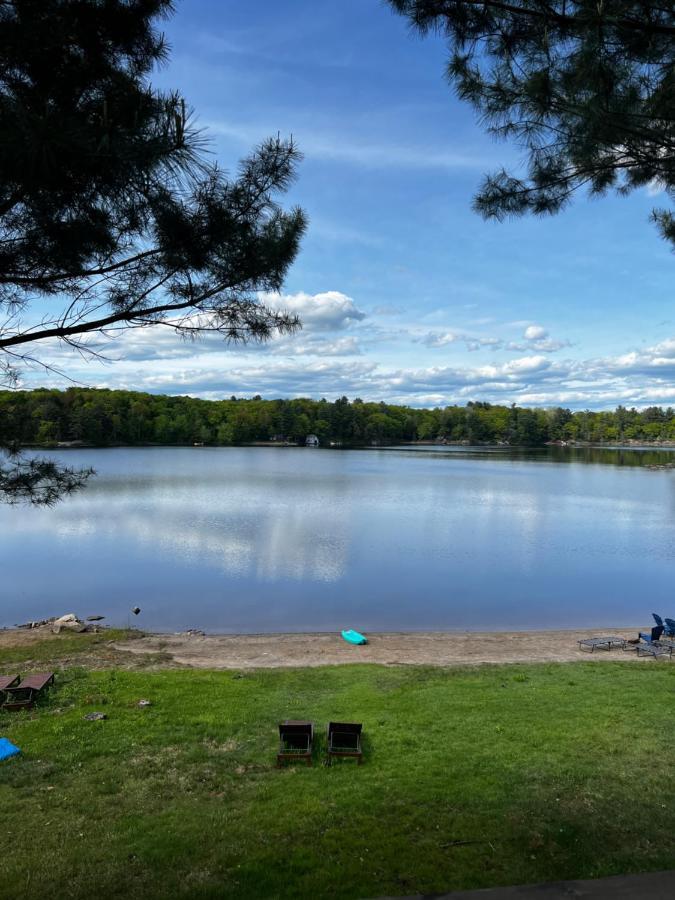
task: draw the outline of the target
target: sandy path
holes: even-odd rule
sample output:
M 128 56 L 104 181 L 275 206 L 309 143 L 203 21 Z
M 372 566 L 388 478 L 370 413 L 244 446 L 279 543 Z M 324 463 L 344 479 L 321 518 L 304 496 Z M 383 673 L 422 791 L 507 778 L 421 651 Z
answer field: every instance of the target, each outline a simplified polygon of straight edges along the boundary
M 423 633 L 370 633 L 368 646 L 352 646 L 335 633 L 238 635 L 155 634 L 113 645 L 118 650 L 142 654 L 165 653 L 176 663 L 192 667 L 234 669 L 313 666 L 366 662 L 390 665 L 405 664 L 422 664 L 444 666 L 485 663 L 635 660 L 637 655 L 619 650 L 587 652 L 579 650 L 577 640 L 591 636 L 603 634 L 635 638 L 639 628 L 632 626 L 623 629 L 472 633 L 427 632 Z M 655 662 L 647 657 L 644 662 Z

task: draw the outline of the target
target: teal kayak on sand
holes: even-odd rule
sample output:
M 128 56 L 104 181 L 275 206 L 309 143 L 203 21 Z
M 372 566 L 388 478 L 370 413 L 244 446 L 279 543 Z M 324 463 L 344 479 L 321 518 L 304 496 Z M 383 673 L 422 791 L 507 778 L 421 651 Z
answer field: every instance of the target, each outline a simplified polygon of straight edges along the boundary
M 367 638 L 358 632 L 350 629 L 351 630 L 343 630 L 341 634 L 344 640 L 350 643 L 358 645 L 367 644 L 368 642 Z

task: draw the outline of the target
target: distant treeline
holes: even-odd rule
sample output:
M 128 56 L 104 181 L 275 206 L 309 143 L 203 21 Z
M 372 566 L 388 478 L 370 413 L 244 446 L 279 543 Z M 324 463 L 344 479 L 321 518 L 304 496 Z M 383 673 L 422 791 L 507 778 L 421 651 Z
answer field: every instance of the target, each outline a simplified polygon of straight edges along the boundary
M 535 446 L 551 441 L 613 442 L 675 440 L 675 410 L 650 407 L 640 411 L 619 407 L 613 412 L 572 412 L 565 408 L 531 409 L 478 402 L 433 409 L 421 409 L 341 398 L 333 402 L 300 398 L 291 400 L 236 399 L 209 401 L 180 396 L 167 396 L 117 390 L 71 388 L 64 390 L 0 391 L 0 441 L 47 445 L 74 440 L 96 445 L 137 444 L 191 444 L 197 442 L 222 445 L 262 441 L 302 442 L 312 433 L 324 444 L 362 445 L 427 440 L 439 440 Z

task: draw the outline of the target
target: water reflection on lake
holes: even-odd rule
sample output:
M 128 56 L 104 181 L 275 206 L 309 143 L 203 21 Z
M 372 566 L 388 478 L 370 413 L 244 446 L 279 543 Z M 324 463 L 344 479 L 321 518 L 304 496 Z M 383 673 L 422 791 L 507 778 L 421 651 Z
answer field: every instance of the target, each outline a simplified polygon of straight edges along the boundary
M 0 507 L 0 625 L 67 612 L 106 615 L 111 622 L 124 623 L 133 604 L 143 608 L 136 624 L 161 631 L 193 627 L 219 631 L 331 630 L 348 626 L 374 630 L 433 629 L 494 629 L 648 624 L 652 610 L 675 616 L 675 598 L 671 598 L 675 552 L 675 472 L 649 470 L 644 466 L 675 460 L 675 454 L 657 450 L 522 450 L 417 447 L 358 451 L 252 448 L 159 448 L 73 451 L 57 454 L 71 465 L 94 465 L 98 474 L 85 491 L 49 510 Z

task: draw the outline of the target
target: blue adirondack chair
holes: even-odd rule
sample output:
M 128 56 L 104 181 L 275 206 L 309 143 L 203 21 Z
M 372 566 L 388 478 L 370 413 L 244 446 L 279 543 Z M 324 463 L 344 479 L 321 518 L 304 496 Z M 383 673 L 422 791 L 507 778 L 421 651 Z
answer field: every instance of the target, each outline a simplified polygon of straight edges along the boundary
M 659 625 L 651 629 L 651 633 L 649 634 L 641 632 L 639 634 L 639 638 L 647 644 L 651 644 L 659 641 L 665 629 L 665 625 Z

